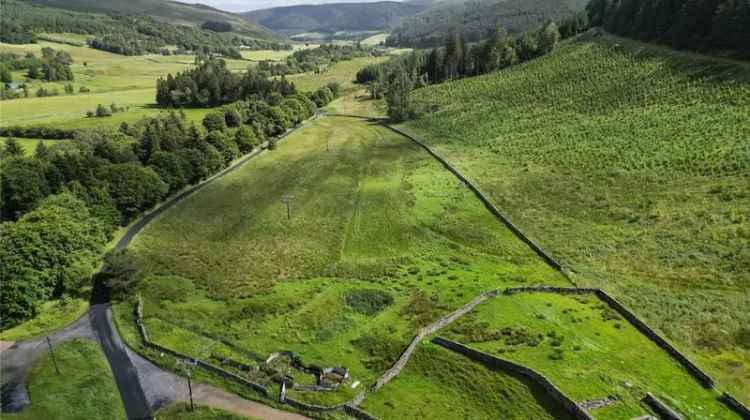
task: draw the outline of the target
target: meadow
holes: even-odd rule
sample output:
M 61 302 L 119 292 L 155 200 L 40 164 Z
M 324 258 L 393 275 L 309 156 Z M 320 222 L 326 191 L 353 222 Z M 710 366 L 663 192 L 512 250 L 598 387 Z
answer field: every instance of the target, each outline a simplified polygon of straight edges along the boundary
M 750 403 L 750 316 L 750 246 L 750 182 L 750 65 L 671 51 L 613 37 L 584 37 L 562 43 L 553 53 L 497 73 L 415 90 L 411 100 L 422 116 L 401 126 L 429 144 L 478 184 L 511 219 L 567 267 L 579 285 L 601 287 L 619 299 L 694 358 L 740 399 Z
M 58 374 L 49 354 L 45 355 L 29 373 L 28 392 L 32 403 L 20 413 L 3 413 L 3 418 L 14 419 L 56 419 L 60 418 L 71 419 L 89 419 L 94 418 L 125 419 L 126 415 L 117 387 L 105 356 L 94 341 L 84 340 L 75 340 L 54 345 L 54 354 L 60 373 Z
M 253 366 L 275 351 L 291 350 L 307 364 L 348 367 L 352 380 L 335 392 L 291 391 L 291 395 L 306 401 L 330 404 L 349 400 L 390 366 L 418 329 L 490 289 L 522 284 L 570 284 L 541 260 L 501 224 L 454 177 L 414 144 L 378 125 L 350 118 L 326 117 L 291 135 L 278 149 L 255 160 L 166 212 L 136 237 L 128 249 L 147 275 L 138 290 L 144 301 L 144 320 L 153 341 L 197 357 L 221 360 L 227 357 Z M 122 326 L 132 324 L 132 301 L 116 307 L 117 322 L 128 341 L 136 338 Z M 289 220 L 282 196 L 294 196 Z M 309 384 L 312 378 L 297 372 L 294 380 Z M 271 386 L 273 378 L 253 377 Z
M 594 294 L 576 296 L 545 293 L 522 293 L 490 299 L 439 334 L 481 351 L 521 364 L 543 374 L 576 402 L 604 399 L 612 395 L 618 400 L 609 406 L 589 410 L 595 418 L 618 419 L 631 419 L 648 413 L 640 401 L 648 391 L 688 418 L 738 418 L 718 401 L 718 392 L 704 388 L 665 352 L 600 300 Z

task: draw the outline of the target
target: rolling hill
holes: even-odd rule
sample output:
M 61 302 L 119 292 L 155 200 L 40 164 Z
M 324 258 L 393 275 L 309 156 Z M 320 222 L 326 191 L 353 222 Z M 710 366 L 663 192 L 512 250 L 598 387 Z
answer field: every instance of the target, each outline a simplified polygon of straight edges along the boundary
M 241 14 L 251 21 L 256 22 L 277 32 L 290 35 L 308 32 L 334 33 L 340 31 L 370 31 L 389 30 L 395 27 L 406 17 L 414 15 L 423 10 L 425 6 L 389 1 L 373 3 L 341 3 L 317 5 L 303 5 L 265 9 Z
M 130 0 L 126 1 L 110 0 L 31 0 L 31 3 L 57 8 L 82 12 L 113 14 L 146 15 L 168 23 L 198 26 L 208 21 L 230 23 L 235 31 L 245 35 L 260 37 L 267 37 L 272 34 L 268 29 L 237 15 L 200 4 L 189 4 L 166 0 Z
M 460 32 L 465 40 L 472 42 L 485 37 L 500 24 L 509 32 L 519 32 L 539 26 L 548 19 L 560 19 L 583 9 L 587 2 L 583 0 L 477 0 L 462 1 L 446 0 L 431 2 L 428 8 L 419 13 L 404 20 L 392 32 L 387 42 L 388 45 L 410 47 L 432 47 L 442 43 L 448 34 L 455 31 Z

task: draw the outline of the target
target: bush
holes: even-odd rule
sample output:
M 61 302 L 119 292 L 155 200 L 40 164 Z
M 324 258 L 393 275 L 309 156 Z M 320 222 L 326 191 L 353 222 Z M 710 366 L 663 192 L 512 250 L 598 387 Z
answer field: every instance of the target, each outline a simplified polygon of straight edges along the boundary
M 388 293 L 378 289 L 355 289 L 347 291 L 346 295 L 346 304 L 356 311 L 369 316 L 377 314 L 393 303 L 393 297 Z

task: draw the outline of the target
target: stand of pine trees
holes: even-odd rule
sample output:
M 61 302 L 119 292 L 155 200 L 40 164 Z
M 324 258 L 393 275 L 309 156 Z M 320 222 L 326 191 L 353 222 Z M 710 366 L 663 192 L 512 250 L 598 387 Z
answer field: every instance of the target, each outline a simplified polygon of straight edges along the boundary
M 662 43 L 678 49 L 688 49 L 704 52 L 728 51 L 734 56 L 742 58 L 750 58 L 750 0 L 591 0 L 587 8 L 593 26 L 601 26 L 613 33 L 645 41 Z

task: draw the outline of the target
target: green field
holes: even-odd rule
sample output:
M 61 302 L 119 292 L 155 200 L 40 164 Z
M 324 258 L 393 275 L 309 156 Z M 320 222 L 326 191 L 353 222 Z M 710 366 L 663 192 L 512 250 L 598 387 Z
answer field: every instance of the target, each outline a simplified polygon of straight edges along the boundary
M 481 419 L 568 419 L 568 415 L 536 385 L 526 380 L 517 378 L 488 367 L 430 343 L 422 343 L 403 372 L 384 388 L 368 397 L 362 405 L 363 409 L 379 418 L 388 419 L 392 418 L 405 419 L 444 418 L 450 412 L 450 418 Z
M 51 146 L 55 144 L 60 142 L 61 140 L 34 139 L 32 138 L 15 138 L 16 141 L 22 148 L 25 156 L 33 155 L 39 142 L 43 142 L 47 146 Z M 0 137 L 0 147 L 4 147 L 5 142 L 7 139 L 7 137 Z
M 546 293 L 533 293 L 499 297 L 487 301 L 449 327 L 441 335 L 482 351 L 516 362 L 542 373 L 575 401 L 588 401 L 614 396 L 618 400 L 609 407 L 591 410 L 593 417 L 611 419 L 631 419 L 647 413 L 640 401 L 648 391 L 688 418 L 738 418 L 717 400 L 719 393 L 705 389 L 664 351 L 593 295 L 569 296 Z
M 146 325 L 153 341 L 198 357 L 227 356 L 252 365 L 274 351 L 293 350 L 308 364 L 347 367 L 358 387 L 344 386 L 339 392 L 291 392 L 300 399 L 331 404 L 349 399 L 388 368 L 419 328 L 465 303 L 483 291 L 518 284 L 569 284 L 500 224 L 462 184 L 423 151 L 405 139 L 377 125 L 354 119 L 327 117 L 295 133 L 277 149 L 224 178 L 164 214 L 135 238 L 129 249 L 148 275 L 141 287 Z M 131 323 L 132 304 L 117 307 L 119 325 Z M 287 194 L 294 195 L 289 221 L 281 198 Z M 216 342 L 209 335 L 225 337 L 232 345 Z M 294 379 L 308 383 L 312 378 L 298 373 Z
M 497 73 L 416 90 L 411 98 L 424 115 L 402 126 L 428 143 L 475 181 L 524 231 L 576 272 L 577 283 L 607 289 L 693 357 L 739 398 L 750 403 L 750 310 L 750 257 L 750 182 L 750 66 L 726 60 L 713 60 L 607 36 L 594 40 L 566 41 L 552 54 Z
M 295 83 L 296 87 L 300 90 L 305 91 L 312 91 L 324 86 L 331 82 L 340 82 L 343 94 L 359 89 L 355 84 L 356 74 L 360 69 L 367 65 L 385 61 L 387 57 L 360 57 L 346 61 L 341 61 L 330 67 L 324 72 L 317 74 L 310 73 L 298 74 L 287 76 L 287 79 Z
M 32 97 L 3 101 L 0 105 L 0 126 L 48 126 L 67 129 L 105 127 L 117 127 L 123 122 L 132 123 L 143 117 L 152 116 L 162 111 L 154 105 L 156 79 L 170 73 L 174 74 L 189 68 L 193 65 L 194 57 L 182 55 L 165 56 L 157 55 L 135 56 L 123 56 L 93 49 L 49 42 L 40 42 L 36 44 L 24 45 L 0 44 L 0 52 L 13 52 L 21 56 L 27 52 L 34 52 L 37 56 L 41 55 L 41 47 L 47 47 L 68 51 L 75 61 L 71 67 L 75 77 L 73 84 L 76 93 L 71 95 L 64 94 L 65 82 L 45 83 L 38 81 L 29 84 Z M 314 90 L 334 80 L 342 80 L 345 89 L 352 89 L 355 73 L 365 64 L 379 60 L 375 58 L 361 58 L 338 63 L 322 74 L 301 74 L 290 77 L 302 91 Z M 268 59 L 277 60 L 284 59 L 292 51 L 242 51 L 245 60 L 226 60 L 228 68 L 237 71 L 244 70 L 255 61 Z M 126 107 L 126 111 L 104 118 L 86 118 L 86 112 L 94 110 L 98 104 L 108 106 L 113 103 Z M 199 122 L 210 109 L 186 109 L 188 120 Z M 33 98 L 38 87 L 58 90 L 59 96 Z M 23 81 L 26 71 L 16 71 L 13 76 L 18 82 Z M 81 86 L 91 89 L 91 93 L 78 93 Z
M 28 392 L 32 403 L 19 414 L 3 413 L 3 418 L 14 419 L 90 419 L 94 418 L 125 419 L 126 417 L 119 393 L 107 361 L 96 342 L 85 340 L 75 340 L 54 346 L 54 355 L 61 374 L 58 374 L 50 357 L 46 355 L 29 373 Z

